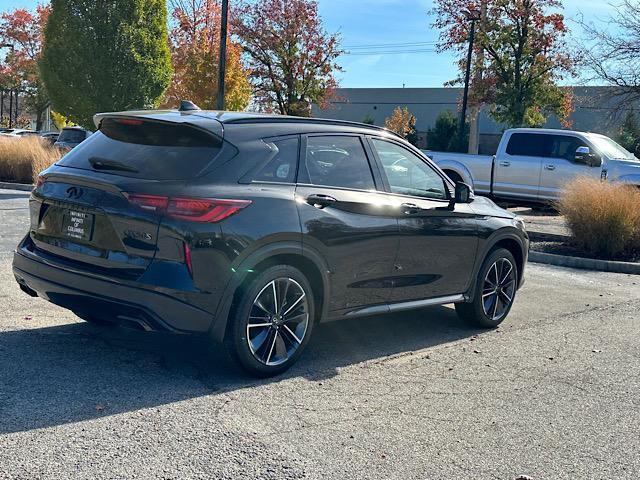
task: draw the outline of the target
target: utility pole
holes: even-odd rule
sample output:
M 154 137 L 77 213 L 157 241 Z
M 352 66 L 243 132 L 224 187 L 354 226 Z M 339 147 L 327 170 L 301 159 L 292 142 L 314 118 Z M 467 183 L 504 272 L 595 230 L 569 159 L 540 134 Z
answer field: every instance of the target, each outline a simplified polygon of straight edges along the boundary
M 226 68 L 227 46 L 228 14 L 228 0 L 222 0 L 221 11 L 220 39 L 219 62 L 218 70 L 219 74 L 218 81 L 217 106 L 218 110 L 225 110 L 225 80 Z
M 9 90 L 9 128 L 13 128 L 13 89 Z
M 464 134 L 466 119 L 466 114 L 468 99 L 468 95 L 473 48 L 475 32 L 475 23 L 479 18 L 479 12 L 469 10 L 466 14 L 467 17 L 471 22 L 469 38 L 469 45 L 467 57 L 466 67 L 464 88 L 461 113 L 459 122 L 458 141 L 458 145 L 462 147 L 464 139 Z
M 482 105 L 476 102 L 470 107 L 469 120 L 469 137 L 468 154 L 479 154 L 479 130 L 480 116 Z M 482 80 L 483 75 L 484 49 L 482 45 L 477 54 L 472 85 L 477 86 Z M 479 32 L 485 31 L 486 27 L 487 7 L 486 1 L 482 1 L 480 9 Z

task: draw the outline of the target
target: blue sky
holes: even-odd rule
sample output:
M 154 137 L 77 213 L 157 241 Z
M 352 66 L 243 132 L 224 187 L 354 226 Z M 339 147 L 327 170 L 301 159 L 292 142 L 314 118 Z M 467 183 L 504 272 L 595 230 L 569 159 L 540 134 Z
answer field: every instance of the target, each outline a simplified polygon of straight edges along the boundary
M 427 14 L 433 4 L 432 0 L 319 0 L 320 13 L 329 32 L 340 32 L 343 45 L 354 54 L 342 56 L 339 60 L 345 71 L 339 74 L 340 84 L 344 87 L 403 87 L 437 87 L 456 76 L 455 58 L 450 55 L 426 51 L 433 48 L 430 42 L 436 41 L 438 33 L 430 27 L 431 20 Z M 563 0 L 568 27 L 578 36 L 579 28 L 572 20 L 581 15 L 596 23 L 604 23 L 612 10 L 606 0 Z M 38 0 L 0 0 L 0 11 L 21 7 L 34 8 Z M 405 47 L 364 47 L 368 45 L 383 45 L 413 44 Z M 374 51 L 395 52 L 390 54 L 369 54 Z M 395 53 L 399 50 L 413 50 L 415 53 Z

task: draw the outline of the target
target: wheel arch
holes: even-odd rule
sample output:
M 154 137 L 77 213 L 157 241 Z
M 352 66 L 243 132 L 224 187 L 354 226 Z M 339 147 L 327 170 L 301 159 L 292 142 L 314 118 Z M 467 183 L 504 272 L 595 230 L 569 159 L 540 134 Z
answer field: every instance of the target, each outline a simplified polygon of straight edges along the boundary
M 211 336 L 216 340 L 222 342 L 225 338 L 229 317 L 243 289 L 257 274 L 274 265 L 289 265 L 301 271 L 308 279 L 313 289 L 315 320 L 319 321 L 327 310 L 329 293 L 328 268 L 320 255 L 316 252 L 307 248 L 303 251 L 300 244 L 296 242 L 273 244 L 251 254 L 235 269 L 234 276 L 226 287 L 224 294 L 216 313 L 210 332 Z
M 449 176 L 449 173 L 453 173 L 455 175 L 460 178 L 461 181 L 473 187 L 473 179 L 471 174 L 469 170 L 461 162 L 451 159 L 445 159 L 436 163 L 441 170 Z M 451 180 L 455 183 L 454 179 Z
M 482 253 L 478 257 L 474 270 L 472 282 L 468 291 L 467 298 L 472 299 L 475 290 L 478 274 L 487 256 L 494 250 L 500 248 L 505 248 L 515 257 L 518 274 L 518 288 L 522 285 L 523 281 L 524 269 L 527 258 L 526 241 L 522 239 L 519 231 L 514 228 L 506 228 L 497 231 L 490 237 L 486 240 Z

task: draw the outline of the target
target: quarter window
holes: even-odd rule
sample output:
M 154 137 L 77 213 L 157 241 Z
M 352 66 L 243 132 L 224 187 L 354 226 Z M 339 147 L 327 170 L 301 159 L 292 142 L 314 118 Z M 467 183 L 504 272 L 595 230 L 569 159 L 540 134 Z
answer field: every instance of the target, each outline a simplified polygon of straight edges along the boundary
M 308 138 L 307 143 L 305 164 L 309 182 L 314 185 L 330 186 L 364 190 L 374 190 L 375 186 L 371 170 L 360 138 L 352 136 L 314 136 Z
M 289 138 L 272 141 L 265 141 L 270 148 L 272 152 L 268 161 L 258 172 L 254 177 L 252 181 L 263 182 L 294 183 L 296 174 L 299 142 L 297 137 L 293 138 Z
M 447 199 L 446 188 L 443 178 L 421 158 L 404 148 L 394 143 L 374 138 L 372 141 L 380 159 L 391 189 L 393 193 L 437 199 Z

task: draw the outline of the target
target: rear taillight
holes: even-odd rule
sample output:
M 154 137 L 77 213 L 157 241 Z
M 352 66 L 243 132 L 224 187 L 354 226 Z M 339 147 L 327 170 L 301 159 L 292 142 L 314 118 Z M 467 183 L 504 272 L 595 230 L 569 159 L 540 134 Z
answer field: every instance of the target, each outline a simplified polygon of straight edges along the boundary
M 143 209 L 156 212 L 163 213 L 172 218 L 197 222 L 206 222 L 213 223 L 218 222 L 230 216 L 249 205 L 252 201 L 246 200 L 223 199 L 181 198 L 152 195 L 128 193 L 127 196 L 130 202 Z
M 41 176 L 38 176 L 37 179 L 35 187 L 36 190 L 38 188 L 44 184 L 46 180 L 45 177 Z
M 162 196 L 139 194 L 133 194 L 131 193 L 126 195 L 129 201 L 133 204 L 145 210 L 156 211 L 164 211 L 168 204 L 168 197 Z

